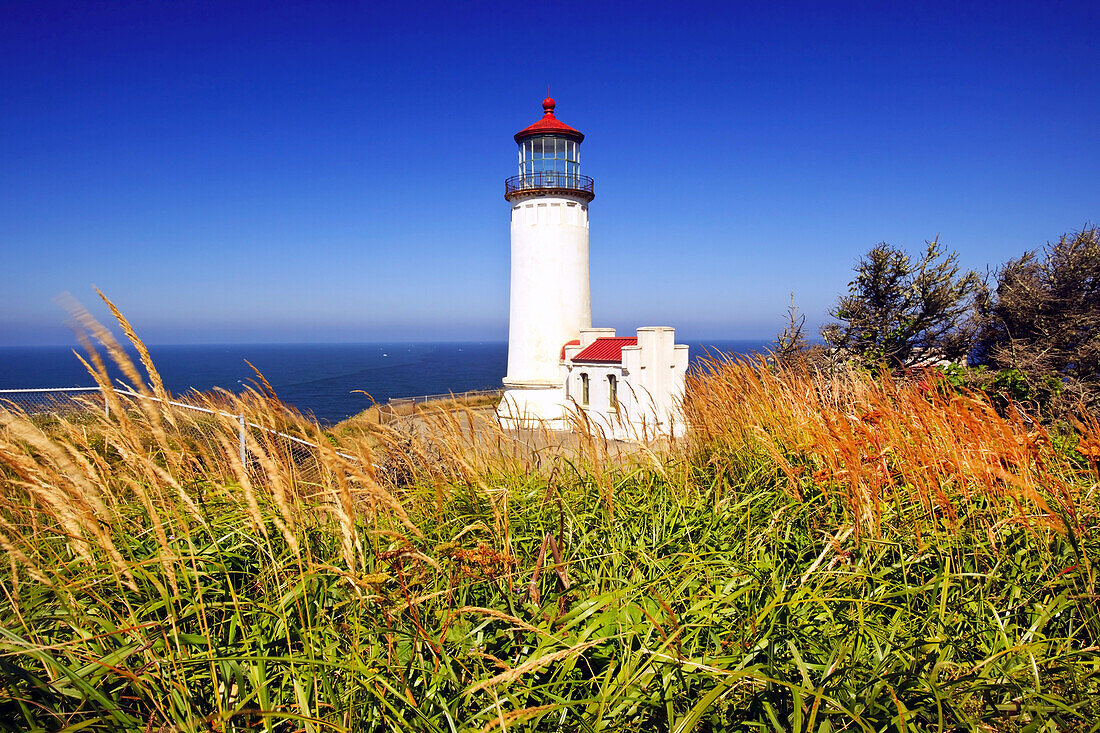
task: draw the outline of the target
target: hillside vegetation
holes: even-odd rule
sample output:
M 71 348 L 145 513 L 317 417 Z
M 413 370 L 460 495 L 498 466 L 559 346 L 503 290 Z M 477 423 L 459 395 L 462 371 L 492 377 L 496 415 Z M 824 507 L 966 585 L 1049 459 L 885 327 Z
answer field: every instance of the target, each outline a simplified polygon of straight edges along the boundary
M 291 429 L 321 446 L 308 463 L 259 431 L 251 433 L 242 465 L 234 419 L 195 420 L 149 400 L 123 400 L 104 382 L 111 408 L 51 419 L 0 410 L 0 730 L 124 731 L 555 730 L 995 731 L 1092 730 L 1100 715 L 1100 607 L 1096 588 L 1100 426 L 1086 418 L 1047 427 L 933 376 L 897 381 L 847 369 L 824 376 L 809 369 L 719 358 L 691 375 L 685 409 L 690 438 L 613 455 L 603 437 L 587 433 L 566 452 L 544 436 L 504 434 L 483 414 L 471 410 L 425 415 L 426 429 L 376 427 L 330 435 L 259 393 L 216 398 L 257 423 Z M 141 376 L 131 364 L 125 370 L 152 395 L 163 391 L 153 371 Z
M 1009 401 L 1025 405 L 1035 416 L 1073 420 L 1072 414 L 1085 409 L 1100 417 L 1100 227 L 1087 226 L 1007 262 L 983 277 L 960 267 L 958 253 L 947 249 L 935 238 L 918 258 L 886 242 L 872 247 L 854 268 L 854 277 L 830 314 L 838 321 L 823 326 L 821 334 L 831 349 L 811 348 L 804 337 L 805 316 L 799 316 L 792 302 L 788 326 L 776 341 L 779 361 L 807 359 L 823 364 L 843 358 L 873 369 L 901 372 L 938 363 L 949 366 L 953 379 L 990 395 L 1002 407 Z

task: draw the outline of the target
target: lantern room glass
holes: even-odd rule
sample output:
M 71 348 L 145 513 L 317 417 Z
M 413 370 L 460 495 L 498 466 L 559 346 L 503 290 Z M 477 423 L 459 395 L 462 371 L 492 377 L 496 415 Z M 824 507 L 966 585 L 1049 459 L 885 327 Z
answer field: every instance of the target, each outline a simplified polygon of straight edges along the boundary
M 518 156 L 519 160 L 519 175 L 526 187 L 575 187 L 580 173 L 579 145 L 574 139 L 550 135 L 543 135 L 525 139 L 520 144 Z

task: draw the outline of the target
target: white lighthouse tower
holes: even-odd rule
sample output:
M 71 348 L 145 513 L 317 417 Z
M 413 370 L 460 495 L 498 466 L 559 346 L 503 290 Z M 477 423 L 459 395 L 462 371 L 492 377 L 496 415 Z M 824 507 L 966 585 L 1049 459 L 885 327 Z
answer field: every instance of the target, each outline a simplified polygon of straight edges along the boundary
M 543 103 L 544 117 L 513 136 L 518 145 L 518 174 L 506 180 L 505 198 L 511 203 L 511 276 L 508 362 L 504 396 L 497 412 L 504 426 L 512 428 L 544 424 L 553 429 L 566 428 L 566 394 L 561 372 L 565 344 L 579 339 L 581 330 L 591 328 L 588 204 L 594 199 L 593 179 L 580 173 L 580 147 L 585 135 L 555 118 L 555 101 L 548 97 Z

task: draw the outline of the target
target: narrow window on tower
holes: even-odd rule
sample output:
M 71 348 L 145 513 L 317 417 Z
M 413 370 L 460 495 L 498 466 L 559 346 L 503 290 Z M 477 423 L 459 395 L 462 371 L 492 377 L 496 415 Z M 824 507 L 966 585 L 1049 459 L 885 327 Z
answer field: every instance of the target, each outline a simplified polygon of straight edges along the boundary
M 548 164 L 548 158 L 553 159 L 553 139 L 548 137 L 540 137 L 533 140 L 533 147 L 535 158 L 535 172 L 537 180 L 536 185 L 543 187 L 550 185 L 550 181 L 546 171 L 552 168 L 552 164 Z
M 617 392 L 617 380 L 615 375 L 608 375 L 609 391 L 609 410 L 614 411 L 618 409 Z
M 581 406 L 588 406 L 589 402 L 589 377 L 587 373 L 580 373 L 581 389 Z

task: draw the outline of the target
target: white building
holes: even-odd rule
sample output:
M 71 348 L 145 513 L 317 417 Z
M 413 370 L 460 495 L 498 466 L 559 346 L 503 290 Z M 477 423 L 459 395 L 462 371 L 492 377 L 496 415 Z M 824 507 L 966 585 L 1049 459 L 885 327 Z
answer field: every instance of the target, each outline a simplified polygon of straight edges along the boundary
M 582 329 L 579 339 L 566 345 L 560 360 L 568 405 L 581 412 L 604 433 L 618 439 L 645 439 L 668 434 L 681 435 L 684 427 L 680 411 L 688 362 L 688 345 L 676 345 L 674 329 L 670 327 L 647 327 L 637 329 L 635 337 L 616 337 L 614 329 Z
M 584 134 L 555 119 L 553 98 L 543 100 L 544 117 L 513 136 L 519 147 L 519 173 L 507 179 L 505 197 L 511 204 L 511 281 L 508 364 L 504 395 L 497 412 L 503 426 L 510 428 L 544 425 L 555 430 L 567 430 L 576 419 L 586 418 L 612 437 L 630 439 L 682 432 L 682 421 L 677 420 L 687 365 L 687 346 L 675 345 L 672 327 L 639 328 L 636 337 L 616 338 L 613 329 L 592 329 L 588 250 L 588 207 L 594 196 L 593 179 L 580 173 L 580 147 Z

